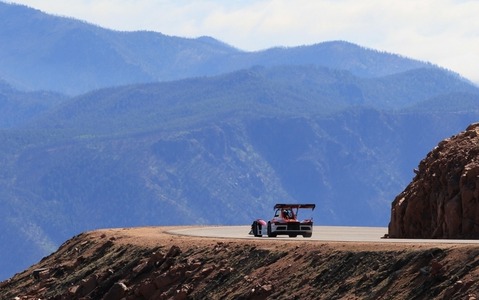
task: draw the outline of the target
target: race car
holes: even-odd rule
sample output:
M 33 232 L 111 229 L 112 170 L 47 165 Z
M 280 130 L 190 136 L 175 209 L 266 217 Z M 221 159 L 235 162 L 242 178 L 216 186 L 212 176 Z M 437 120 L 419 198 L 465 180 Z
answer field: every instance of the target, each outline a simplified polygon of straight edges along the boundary
M 262 219 L 255 220 L 252 224 L 250 233 L 256 237 L 260 237 L 266 235 L 269 237 L 275 237 L 278 235 L 287 235 L 290 237 L 296 237 L 301 234 L 303 237 L 308 238 L 312 236 L 313 224 L 312 218 L 306 219 L 299 221 L 298 218 L 298 213 L 299 209 L 310 209 L 314 210 L 316 204 L 276 204 L 274 207 L 275 213 L 273 218 L 267 222 Z

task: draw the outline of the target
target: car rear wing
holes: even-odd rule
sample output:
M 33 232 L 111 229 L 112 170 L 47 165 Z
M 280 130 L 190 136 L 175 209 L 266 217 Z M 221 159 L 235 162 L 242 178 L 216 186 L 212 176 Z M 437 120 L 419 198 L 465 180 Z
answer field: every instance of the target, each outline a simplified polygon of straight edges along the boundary
M 276 204 L 274 207 L 274 209 L 280 209 L 293 208 L 297 209 L 302 208 L 310 209 L 314 210 L 315 208 L 315 204 Z

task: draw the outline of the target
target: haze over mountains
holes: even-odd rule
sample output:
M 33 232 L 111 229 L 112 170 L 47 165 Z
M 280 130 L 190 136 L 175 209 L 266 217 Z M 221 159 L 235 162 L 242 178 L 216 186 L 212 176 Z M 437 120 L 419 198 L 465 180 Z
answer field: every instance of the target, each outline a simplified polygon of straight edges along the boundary
M 409 182 L 420 159 L 439 141 L 462 130 L 479 117 L 479 89 L 456 74 L 431 64 L 365 48 L 343 41 L 325 42 L 310 46 L 270 49 L 258 52 L 244 52 L 209 37 L 187 39 L 150 32 L 116 32 L 72 19 L 51 16 L 30 8 L 0 2 L 0 129 L 0 209 L 2 234 L 0 238 L 0 279 L 7 278 L 49 253 L 74 234 L 94 228 L 186 224 L 248 224 L 257 217 L 268 217 L 275 202 L 313 202 L 317 204 L 314 216 L 317 224 L 338 225 L 387 226 L 392 200 Z
M 220 74 L 257 65 L 268 66 L 288 64 L 303 65 L 315 65 L 346 70 L 363 77 L 371 77 L 392 74 L 411 69 L 427 66 L 428 64 L 394 55 L 372 51 L 347 43 L 325 43 L 309 46 L 290 48 L 274 48 L 259 52 L 243 52 L 210 37 L 190 39 L 168 36 L 154 32 L 121 32 L 108 30 L 73 19 L 52 16 L 23 6 L 0 3 L 0 39 L 9 42 L 0 48 L 0 77 L 16 87 L 31 90 L 53 90 L 73 95 L 99 88 L 117 85 L 143 82 L 172 80 L 191 77 Z

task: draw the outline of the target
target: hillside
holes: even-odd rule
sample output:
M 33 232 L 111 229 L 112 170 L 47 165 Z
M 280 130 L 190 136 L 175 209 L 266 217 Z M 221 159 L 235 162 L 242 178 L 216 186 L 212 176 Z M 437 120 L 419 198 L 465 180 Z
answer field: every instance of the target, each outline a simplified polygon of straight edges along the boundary
M 388 112 L 411 111 L 411 107 L 416 107 L 418 111 L 426 111 L 422 107 L 433 106 L 433 101 L 450 104 L 446 112 L 476 112 L 479 89 L 454 75 L 439 69 L 419 69 L 382 77 L 364 79 L 346 71 L 310 66 L 282 66 L 280 67 L 256 67 L 216 76 L 180 80 L 169 82 L 131 85 L 96 90 L 74 98 L 59 106 L 44 116 L 36 118 L 31 124 L 26 124 L 23 128 L 33 127 L 45 129 L 80 130 L 85 134 L 124 134 L 131 130 L 140 131 L 157 129 L 177 131 L 179 128 L 186 129 L 225 120 L 245 120 L 269 117 L 289 118 L 293 117 L 322 118 L 349 110 L 373 109 Z
M 312 65 L 349 71 L 357 76 L 370 77 L 389 75 L 423 67 L 430 68 L 432 65 L 391 54 L 380 52 L 342 41 L 320 43 L 315 45 L 287 48 L 275 48 L 257 52 L 245 52 L 234 48 L 210 37 L 200 37 L 195 39 L 167 36 L 160 33 L 143 31 L 133 32 L 121 32 L 109 30 L 78 20 L 49 15 L 29 7 L 0 2 L 0 58 L 0 78 L 17 88 L 28 90 L 51 90 L 71 95 L 75 95 L 99 88 L 129 84 L 173 80 L 192 77 L 216 75 L 252 67 L 253 66 Z
M 298 47 L 268 49 L 256 52 L 245 52 L 208 37 L 189 39 L 152 32 L 121 32 L 109 30 L 77 20 L 49 15 L 28 7 L 0 2 L 0 129 L 0 227 L 3 233 L 0 237 L 0 278 L 7 278 L 53 251 L 66 239 L 78 233 L 98 228 L 165 225 L 210 224 L 248 224 L 255 218 L 268 213 L 275 202 L 316 202 L 315 220 L 320 224 L 342 225 L 386 226 L 391 202 L 410 180 L 417 162 L 439 141 L 458 132 L 478 119 L 479 89 L 458 75 L 431 64 L 369 49 L 343 41 L 333 41 Z
M 390 203 L 409 181 L 420 158 L 440 140 L 457 132 L 478 119 L 477 108 L 464 111 L 458 96 L 476 100 L 477 88 L 443 70 L 423 69 L 375 78 L 361 78 L 347 71 L 310 66 L 283 66 L 279 67 L 258 67 L 216 76 L 107 88 L 66 99 L 10 129 L 1 130 L 0 194 L 4 200 L 0 204 L 0 226 L 6 233 L 0 237 L 0 251 L 6 259 L 1 262 L 4 278 L 30 265 L 41 257 L 50 253 L 65 239 L 79 232 L 99 228 L 156 225 L 219 224 L 240 225 L 267 214 L 276 201 L 317 203 L 314 218 L 319 224 L 338 225 L 385 226 L 388 222 Z M 413 110 L 414 106 L 427 106 L 439 98 L 451 105 L 447 111 Z
M 56 105 L 66 100 L 68 98 L 58 93 L 50 92 L 26 92 L 15 89 L 7 83 L 0 80 L 0 129 L 11 128 L 24 125 L 40 115 L 46 112 Z
M 478 250 L 476 246 L 435 244 L 421 245 L 381 243 L 367 244 L 286 241 L 280 238 L 268 239 L 235 240 L 174 236 L 164 233 L 169 227 L 148 227 L 99 230 L 80 234 L 67 241 L 54 253 L 7 281 L 0 282 L 0 299 L 106 299 L 111 300 L 132 299 L 348 299 L 473 299 L 477 297 L 479 273 L 477 260 Z

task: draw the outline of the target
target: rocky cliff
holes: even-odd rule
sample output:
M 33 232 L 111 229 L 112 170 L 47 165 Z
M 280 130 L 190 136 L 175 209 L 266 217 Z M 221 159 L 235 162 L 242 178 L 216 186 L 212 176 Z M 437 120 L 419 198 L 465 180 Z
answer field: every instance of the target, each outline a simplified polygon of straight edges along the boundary
M 101 230 L 81 234 L 64 243 L 55 253 L 43 259 L 37 264 L 10 279 L 0 283 L 0 299 L 30 300 L 93 299 L 123 300 L 168 299 L 402 299 L 462 299 L 475 300 L 478 296 L 479 280 L 479 249 L 474 245 L 464 245 L 389 243 L 328 243 L 311 240 L 276 238 L 259 238 L 242 240 L 189 237 L 166 234 L 167 227 L 138 228 Z
M 403 192 L 398 195 L 392 203 L 391 218 L 389 226 L 389 237 L 394 238 L 469 238 L 474 239 L 479 238 L 479 122 L 471 125 L 463 132 L 442 141 L 420 162 L 419 167 L 415 170 L 416 176 Z

